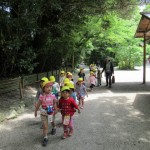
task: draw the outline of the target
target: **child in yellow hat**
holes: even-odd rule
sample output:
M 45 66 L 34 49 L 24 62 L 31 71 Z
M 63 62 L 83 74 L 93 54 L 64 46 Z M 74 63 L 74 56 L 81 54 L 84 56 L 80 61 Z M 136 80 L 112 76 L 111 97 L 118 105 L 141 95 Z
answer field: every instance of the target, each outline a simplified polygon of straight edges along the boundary
M 84 106 L 84 102 L 85 96 L 86 94 L 88 98 L 88 94 L 85 86 L 83 83 L 83 78 L 78 78 L 78 83 L 77 81 L 76 87 L 77 97 L 79 101 L 79 105 L 82 110 Z
M 70 97 L 72 97 L 76 103 L 76 95 L 75 88 L 73 83 L 70 83 L 67 85 L 70 89 Z
M 90 90 L 92 91 L 97 82 L 97 80 L 93 71 L 90 71 L 90 75 L 88 80 L 90 85 Z
M 37 117 L 37 112 L 40 106 L 42 107 L 41 110 L 41 119 L 43 126 L 43 134 L 44 138 L 42 144 L 44 146 L 46 146 L 48 142 L 48 123 L 51 122 L 52 126 L 52 132 L 50 132 L 54 135 L 56 132 L 56 128 L 53 116 L 55 115 L 54 110 L 58 109 L 57 108 L 56 104 L 56 100 L 55 96 L 51 94 L 52 86 L 52 82 L 48 81 L 44 81 L 42 84 L 43 95 L 42 93 L 39 97 L 39 99 L 37 105 L 35 109 L 35 117 Z
M 56 97 L 57 101 L 58 100 L 60 89 L 59 83 L 57 82 L 56 81 L 55 77 L 54 76 L 50 76 L 49 80 L 51 80 L 49 81 L 53 83 L 52 88 L 52 92 Z
M 49 81 L 47 77 L 42 77 L 39 83 L 39 89 L 38 87 L 35 99 L 34 103 L 35 107 L 39 99 L 40 94 L 43 94 L 42 85 L 44 81 Z
M 66 75 L 66 79 L 67 77 L 70 81 L 70 82 L 74 84 L 73 75 L 71 72 L 67 72 Z
M 66 78 L 65 73 L 63 70 L 60 72 L 59 82 L 60 88 L 64 86 L 64 79 Z
M 78 111 L 79 114 L 80 112 L 80 110 L 78 106 L 74 101 L 73 98 L 70 97 L 70 88 L 68 86 L 64 86 L 63 88 L 62 86 L 61 93 L 62 97 L 60 98 L 58 107 L 61 111 L 62 117 L 62 121 L 63 125 L 64 133 L 62 137 L 64 139 L 68 137 L 68 136 L 72 136 L 74 130 L 73 123 L 73 116 L 75 112 L 75 109 L 79 110 Z

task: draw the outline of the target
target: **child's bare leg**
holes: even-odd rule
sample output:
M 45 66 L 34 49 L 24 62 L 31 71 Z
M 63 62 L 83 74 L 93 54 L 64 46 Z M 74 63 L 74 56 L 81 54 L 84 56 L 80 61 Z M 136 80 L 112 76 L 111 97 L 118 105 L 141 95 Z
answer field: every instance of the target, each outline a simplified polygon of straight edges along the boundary
M 44 138 L 49 138 L 47 137 L 48 133 L 48 124 L 45 120 L 43 123 L 43 134 Z
M 55 119 L 55 115 L 53 115 L 53 122 L 51 122 L 52 128 L 51 134 L 54 135 L 56 134 L 56 130 Z
M 73 117 L 70 118 L 69 127 L 69 134 L 67 135 L 72 136 L 74 129 Z
M 81 99 L 79 99 L 79 106 L 81 106 Z
M 62 139 L 63 139 L 67 138 L 68 134 L 68 125 L 63 125 L 64 133 L 62 137 Z
M 84 107 L 84 99 L 82 99 L 82 107 Z

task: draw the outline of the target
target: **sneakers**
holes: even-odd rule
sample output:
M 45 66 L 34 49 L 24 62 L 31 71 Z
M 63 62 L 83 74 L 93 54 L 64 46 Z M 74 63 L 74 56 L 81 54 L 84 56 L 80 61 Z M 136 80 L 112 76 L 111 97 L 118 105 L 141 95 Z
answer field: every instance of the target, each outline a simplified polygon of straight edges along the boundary
M 68 136 L 72 136 L 73 132 L 73 129 L 70 129 Z
M 65 131 L 62 137 L 62 139 L 66 139 L 68 137 L 68 133 L 66 132 Z
M 42 146 L 47 146 L 48 140 L 47 138 L 44 138 L 42 142 Z
M 52 128 L 51 134 L 54 135 L 56 134 L 56 128 Z

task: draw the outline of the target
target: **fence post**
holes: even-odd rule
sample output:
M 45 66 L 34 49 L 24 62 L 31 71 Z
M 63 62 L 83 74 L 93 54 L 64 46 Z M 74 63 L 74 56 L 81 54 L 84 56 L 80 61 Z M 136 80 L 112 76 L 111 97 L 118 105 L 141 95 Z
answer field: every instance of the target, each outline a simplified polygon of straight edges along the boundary
M 24 77 L 22 75 L 21 80 L 22 88 L 24 88 Z
M 23 97 L 23 93 L 21 81 L 21 79 L 20 77 L 19 85 L 20 97 L 21 100 Z

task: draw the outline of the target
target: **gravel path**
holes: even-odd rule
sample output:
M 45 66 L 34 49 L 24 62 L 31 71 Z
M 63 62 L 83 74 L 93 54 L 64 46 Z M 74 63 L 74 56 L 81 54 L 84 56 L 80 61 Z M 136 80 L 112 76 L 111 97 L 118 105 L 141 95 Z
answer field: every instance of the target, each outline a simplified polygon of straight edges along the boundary
M 123 150 L 150 150 L 150 96 L 149 89 L 150 91 L 150 86 L 149 82 L 145 85 L 142 84 L 142 78 L 136 76 L 141 75 L 141 70 L 137 70 L 135 74 L 132 71 L 132 76 L 130 71 L 115 71 L 116 82 L 111 89 L 105 87 L 104 77 L 102 78 L 103 82 L 101 87 L 96 87 L 93 92 L 89 92 L 89 96 L 90 97 L 86 98 L 85 106 L 80 115 L 76 113 L 74 117 L 75 123 L 75 131 L 73 136 L 64 140 L 60 140 L 63 132 L 61 124 L 61 117 L 59 113 L 56 118 L 57 128 L 57 134 L 53 136 L 49 134 L 49 141 L 48 146 L 43 148 L 40 143 L 42 139 L 42 131 L 40 128 L 40 118 L 34 118 L 33 113 L 33 108 L 29 109 L 24 113 L 17 118 L 12 120 L 6 121 L 0 124 L 0 150 L 39 150 L 43 149 L 48 150 L 52 149 L 59 150 Z M 139 79 L 134 81 L 135 77 Z

